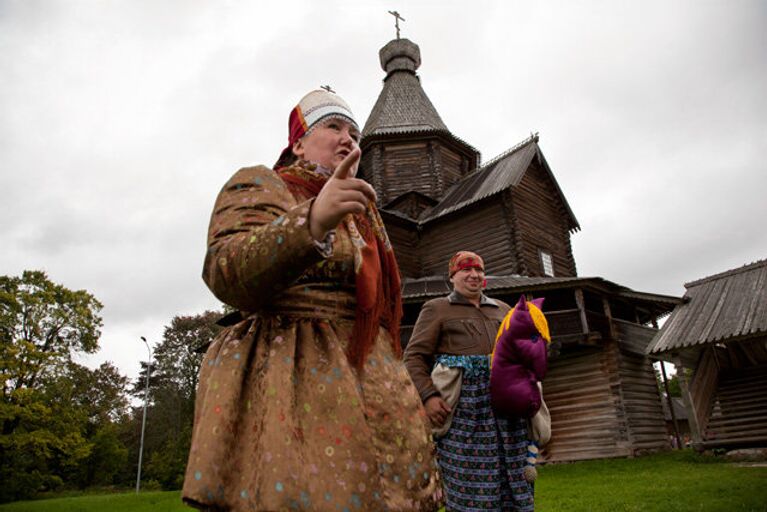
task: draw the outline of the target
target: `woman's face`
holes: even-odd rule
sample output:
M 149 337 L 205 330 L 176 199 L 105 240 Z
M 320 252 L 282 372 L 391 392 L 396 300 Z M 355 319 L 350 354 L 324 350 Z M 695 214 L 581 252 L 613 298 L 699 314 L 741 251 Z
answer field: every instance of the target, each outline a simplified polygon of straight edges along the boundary
M 312 162 L 332 171 L 355 149 L 359 146 L 360 134 L 357 128 L 346 120 L 332 118 L 314 127 L 309 133 L 293 145 L 292 151 L 298 158 Z

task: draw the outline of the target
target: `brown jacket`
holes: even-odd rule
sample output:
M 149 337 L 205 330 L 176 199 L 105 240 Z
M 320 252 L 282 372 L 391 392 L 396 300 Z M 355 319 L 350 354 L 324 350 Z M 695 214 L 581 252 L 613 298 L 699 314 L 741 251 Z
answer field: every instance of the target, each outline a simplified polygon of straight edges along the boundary
M 436 354 L 463 355 L 483 355 L 492 353 L 494 340 L 501 322 L 510 308 L 508 304 L 482 295 L 479 308 L 454 290 L 449 296 L 431 300 L 425 303 L 416 322 L 413 332 L 404 354 L 405 365 L 423 401 L 438 393 L 433 384 L 430 376 Z

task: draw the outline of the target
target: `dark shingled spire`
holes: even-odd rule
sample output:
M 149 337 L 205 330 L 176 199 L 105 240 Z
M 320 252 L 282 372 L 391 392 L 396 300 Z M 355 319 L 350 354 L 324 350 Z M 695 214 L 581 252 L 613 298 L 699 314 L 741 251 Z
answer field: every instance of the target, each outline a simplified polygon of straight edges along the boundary
M 449 131 L 421 86 L 420 80 L 416 72 L 421 63 L 419 46 L 407 39 L 396 39 L 391 41 L 379 51 L 381 65 L 386 73 L 383 89 L 363 129 L 363 136 L 376 134 L 397 133 L 431 130 Z

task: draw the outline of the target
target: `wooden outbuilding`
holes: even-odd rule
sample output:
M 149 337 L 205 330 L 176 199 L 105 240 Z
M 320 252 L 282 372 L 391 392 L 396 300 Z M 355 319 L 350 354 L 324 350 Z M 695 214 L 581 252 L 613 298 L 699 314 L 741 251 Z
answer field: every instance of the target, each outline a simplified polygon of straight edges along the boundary
M 657 330 L 652 325 L 679 302 L 677 298 L 634 291 L 600 277 L 578 277 L 570 237 L 581 228 L 539 146 L 539 136 L 534 134 L 483 165 L 477 149 L 451 133 L 426 95 L 416 72 L 421 63 L 419 46 L 406 39 L 392 40 L 379 53 L 385 76 L 381 93 L 363 129 L 362 157 L 359 175 L 371 183 L 378 193 L 379 205 L 403 275 L 404 313 L 402 339 L 405 344 L 424 301 L 450 292 L 446 262 L 457 250 L 472 250 L 483 256 L 488 273 L 488 294 L 514 304 L 521 294 L 547 298 L 544 307 L 553 337 L 549 372 L 544 384 L 544 394 L 552 415 L 553 438 L 543 455 L 549 461 L 625 456 L 669 447 L 653 366 L 644 351 Z
M 767 447 L 767 260 L 762 260 L 745 266 L 688 283 L 683 303 L 677 306 L 649 347 L 648 354 L 655 358 L 674 363 L 677 369 L 694 444 L 699 449 L 718 448 Z

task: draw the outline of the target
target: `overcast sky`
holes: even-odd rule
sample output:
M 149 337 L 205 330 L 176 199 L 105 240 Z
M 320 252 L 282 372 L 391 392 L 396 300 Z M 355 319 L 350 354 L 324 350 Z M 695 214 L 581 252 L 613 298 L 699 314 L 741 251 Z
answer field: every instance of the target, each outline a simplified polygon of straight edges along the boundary
M 538 130 L 540 145 L 583 230 L 572 237 L 579 276 L 600 276 L 640 291 L 682 296 L 683 283 L 767 257 L 767 163 L 767 2 L 721 1 L 550 2 L 546 1 L 312 2 L 0 0 L 0 275 L 18 275 L 25 269 L 44 269 L 55 282 L 92 292 L 104 305 L 101 351 L 86 362 L 113 361 L 132 379 L 147 356 L 140 335 L 157 344 L 171 317 L 220 307 L 200 278 L 208 219 L 217 192 L 232 173 L 244 165 L 273 163 L 287 140 L 287 113 L 306 91 L 327 83 L 347 99 L 363 125 L 383 85 L 377 50 L 395 36 L 391 9 L 403 14 L 402 35 L 421 46 L 421 83 L 450 130 L 480 150 L 485 162 Z

